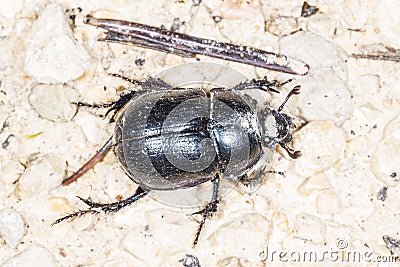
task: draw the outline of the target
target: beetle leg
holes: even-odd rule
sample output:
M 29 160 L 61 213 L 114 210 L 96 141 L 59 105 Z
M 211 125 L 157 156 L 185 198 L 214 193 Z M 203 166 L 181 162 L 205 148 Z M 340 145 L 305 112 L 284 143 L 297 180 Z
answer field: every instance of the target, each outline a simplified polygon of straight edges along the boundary
M 265 78 L 259 79 L 253 79 L 239 84 L 234 87 L 233 90 L 240 90 L 257 89 L 268 92 L 281 93 L 276 89 L 286 84 L 291 82 L 294 79 L 289 79 L 279 84 L 277 80 L 268 80 L 266 76 L 263 77 Z
M 250 174 L 246 173 L 239 178 L 239 182 L 243 185 L 247 187 L 256 187 L 258 188 L 262 183 L 265 178 L 269 173 L 278 174 L 284 176 L 284 172 L 272 170 L 266 170 L 266 166 L 264 166 L 255 172 Z
M 91 104 L 82 102 L 71 102 L 78 106 L 83 106 L 93 108 L 109 108 L 103 117 L 107 117 L 110 112 L 114 111 L 109 123 L 115 122 L 115 118 L 117 113 L 124 107 L 126 103 L 130 101 L 138 91 L 143 90 L 164 90 L 173 89 L 174 87 L 168 84 L 161 79 L 157 78 L 150 77 L 143 81 L 143 82 L 114 73 L 110 73 L 109 75 L 115 77 L 120 78 L 135 85 L 141 86 L 141 89 L 136 88 L 132 88 L 128 91 L 119 94 L 119 99 L 108 103 L 95 104 Z
M 271 91 L 276 93 L 280 93 L 275 88 L 277 84 L 278 84 L 276 80 L 273 80 L 269 81 L 265 75 L 263 79 L 253 79 L 240 83 L 234 87 L 233 88 L 232 90 L 240 90 L 255 89 L 259 89 L 267 92 Z
M 72 219 L 76 217 L 79 217 L 85 214 L 90 213 L 94 214 L 102 212 L 107 213 L 113 212 L 117 212 L 121 209 L 130 205 L 149 193 L 145 191 L 139 186 L 135 193 L 135 194 L 121 201 L 106 204 L 100 203 L 95 203 L 88 199 L 84 199 L 78 196 L 79 199 L 89 206 L 89 208 L 85 210 L 80 210 L 76 212 L 67 215 L 61 218 L 56 220 L 52 225 L 57 224 L 65 220 Z
M 109 75 L 115 77 L 120 78 L 135 85 L 140 85 L 142 90 L 164 90 L 173 89 L 174 87 L 168 84 L 161 79 L 159 78 L 149 77 L 142 82 L 143 81 L 134 80 L 136 79 L 126 77 L 119 74 L 114 73 L 110 73 Z
M 211 218 L 213 214 L 217 211 L 217 207 L 219 203 L 219 200 L 214 200 L 209 203 L 208 203 L 206 207 L 198 212 L 194 213 L 193 214 L 193 215 L 198 214 L 203 214 L 202 220 L 200 221 L 199 226 L 195 235 L 195 237 L 193 243 L 193 247 L 195 247 L 198 242 L 199 237 L 202 229 L 205 223 L 207 218 Z
M 125 93 L 121 93 L 119 96 L 121 97 L 118 100 L 111 102 L 112 104 L 110 109 L 108 109 L 104 116 L 107 117 L 108 114 L 112 111 L 114 111 L 112 117 L 111 115 L 110 123 L 115 121 L 116 114 L 124 107 L 127 102 L 129 102 L 137 91 L 136 89 L 132 89 Z
M 277 83 L 276 86 L 277 87 L 282 87 L 282 86 L 291 82 L 295 79 L 292 78 L 290 79 L 289 79 L 281 83 Z
M 112 135 L 109 139 L 97 153 L 88 161 L 77 171 L 74 173 L 69 177 L 62 181 L 62 185 L 67 185 L 73 182 L 92 168 L 96 164 L 102 160 L 110 149 L 112 148 L 113 144 L 113 137 Z
M 109 75 L 115 77 L 120 78 L 135 85 L 141 85 L 144 84 L 140 81 L 136 80 L 135 79 L 126 77 L 116 73 L 109 73 Z
M 287 102 L 292 95 L 296 95 L 300 94 L 300 87 L 302 86 L 298 85 L 294 87 L 289 93 L 286 97 L 286 98 L 282 104 L 280 106 L 277 111 L 280 112 L 284 107 Z
M 284 176 L 285 174 L 284 172 L 272 170 L 271 169 L 267 170 L 267 167 L 268 166 L 264 165 L 252 171 L 244 174 L 238 179 L 239 183 L 239 189 L 242 193 L 251 194 L 255 192 L 263 183 L 266 179 L 270 173 L 276 174 Z
M 199 237 L 207 218 L 211 218 L 213 214 L 217 211 L 217 209 L 219 202 L 218 195 L 220 178 L 218 173 L 217 175 L 213 182 L 213 193 L 211 201 L 201 210 L 192 214 L 192 215 L 201 214 L 202 214 L 202 219 L 199 224 L 193 243 L 193 247 L 195 247 L 198 242 Z
M 149 77 L 143 82 L 142 87 L 142 89 L 147 90 L 171 90 L 175 88 L 171 85 L 167 83 L 161 79 L 156 77 Z
M 110 120 L 110 122 L 114 122 L 116 114 L 123 108 L 125 104 L 131 100 L 134 95 L 138 90 L 135 88 L 133 88 L 127 92 L 123 93 L 122 93 L 118 96 L 120 97 L 118 100 L 107 103 L 97 104 L 92 104 L 80 102 L 71 102 L 74 104 L 80 106 L 82 106 L 94 108 L 109 108 L 103 117 L 107 117 L 110 112 L 114 110 L 113 115 Z

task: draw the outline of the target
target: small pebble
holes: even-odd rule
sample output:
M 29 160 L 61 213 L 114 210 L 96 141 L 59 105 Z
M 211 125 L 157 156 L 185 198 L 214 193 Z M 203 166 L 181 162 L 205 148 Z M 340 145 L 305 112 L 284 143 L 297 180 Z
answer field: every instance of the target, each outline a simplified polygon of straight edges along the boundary
M 344 137 L 344 132 L 331 121 L 312 121 L 295 133 L 293 144 L 296 149 L 302 151 L 302 157 L 301 157 L 295 161 L 295 169 L 298 174 L 306 178 L 316 174 L 334 166 L 335 162 L 344 157 L 344 152 L 346 143 Z M 311 161 L 314 164 L 310 164 Z
M 185 24 L 185 22 L 180 20 L 180 18 L 174 18 L 173 22 L 170 28 L 170 31 L 175 32 L 179 32 L 180 28 Z
M 56 154 L 49 154 L 41 158 L 33 161 L 28 164 L 27 168 L 20 178 L 18 184 L 19 193 L 21 198 L 28 198 L 37 194 L 41 192 L 48 191 L 57 187 L 61 184 L 65 173 L 66 165 L 65 161 Z
M 399 39 L 400 31 L 400 27 L 398 27 L 400 20 L 398 14 L 398 10 L 400 10 L 400 2 L 396 0 L 380 0 L 382 1 L 377 1 L 375 6 L 371 7 L 374 11 L 372 15 L 371 19 L 374 25 L 375 30 L 378 34 L 380 43 L 382 41 L 384 45 L 391 47 L 400 47 L 400 37 Z
M 330 14 L 325 14 L 321 12 L 307 19 L 307 29 L 311 32 L 329 40 L 333 39 L 335 36 L 337 29 L 337 17 Z
M 215 23 L 218 23 L 222 21 L 222 17 L 220 16 L 214 16 L 212 17 Z
M 145 218 L 144 225 L 149 225 L 149 231 L 143 231 L 145 226 L 141 225 L 131 227 L 129 232 L 125 236 L 121 242 L 123 249 L 133 255 L 139 260 L 143 261 L 149 266 L 161 266 L 165 265 L 165 259 L 183 251 L 192 246 L 193 238 L 193 230 L 197 224 L 195 222 L 189 223 L 185 220 L 181 212 L 173 212 L 164 208 L 160 209 L 145 211 Z M 143 242 L 137 242 L 138 238 Z M 153 257 L 152 255 L 158 255 L 157 257 Z M 146 247 L 145 251 L 142 247 Z
M 7 19 L 13 19 L 15 18 L 17 14 L 21 12 L 24 6 L 24 0 L 17 0 L 13 1 L 0 1 L 0 16 Z
M 55 260 L 48 250 L 42 247 L 37 245 L 33 245 L 27 249 L 17 254 L 2 264 L 2 267 L 28 266 L 53 267 L 57 267 L 60 266 Z
M 317 174 L 312 176 L 304 180 L 304 181 L 299 187 L 297 191 L 299 194 L 306 197 L 310 195 L 315 192 L 321 192 L 321 191 L 329 189 L 331 187 L 329 181 L 327 177 L 324 173 L 319 173 Z
M 12 184 L 17 180 L 18 180 L 21 175 L 21 174 L 23 171 L 23 166 L 19 163 L 15 161 L 10 161 L 4 165 L 1 169 L 0 181 L 6 184 Z
M 196 6 L 201 5 L 199 4 L 203 1 L 201 0 L 192 0 L 193 5 Z
M 300 214 L 296 216 L 295 225 L 295 233 L 296 237 L 306 240 L 309 240 L 316 243 L 323 243 L 325 232 L 324 227 L 321 220 L 317 217 L 309 214 Z
M 60 5 L 56 4 L 49 4 L 46 9 L 42 11 L 37 20 L 33 23 L 30 38 L 28 39 L 25 63 L 25 71 L 36 80 L 43 83 L 64 83 L 75 79 L 83 75 L 87 67 L 89 61 L 89 57 L 83 46 L 76 41 L 68 24 L 65 18 L 64 13 Z
M 388 235 L 384 235 L 386 236 L 383 236 L 383 240 L 386 245 L 386 246 L 391 253 L 392 254 L 397 255 L 397 257 L 400 257 L 400 240 L 389 236 Z
M 68 203 L 67 199 L 63 197 L 51 197 L 48 199 L 48 203 L 50 204 L 51 209 L 55 211 L 63 214 L 67 214 L 72 212 L 73 211 L 71 207 Z
M 383 182 L 387 185 L 392 186 L 398 185 L 399 181 L 394 174 L 399 170 L 400 162 L 400 157 L 394 155 L 398 154 L 400 150 L 400 115 L 393 120 L 387 124 L 384 130 L 383 138 L 379 141 L 375 151 L 372 155 L 370 163 L 372 171 L 377 179 L 381 180 Z
M 388 188 L 389 187 L 385 186 L 377 193 L 377 199 L 381 201 L 385 201 L 387 198 L 387 192 Z
M 296 19 L 292 17 L 272 17 L 267 21 L 266 22 L 266 26 L 265 26 L 267 31 L 272 34 L 279 37 L 289 35 L 299 29 Z
M 180 260 L 184 267 L 200 267 L 199 259 L 196 257 L 192 255 L 186 254 L 185 257 Z
M 135 60 L 135 64 L 138 66 L 143 66 L 145 63 L 145 59 L 142 59 L 140 58 Z
M 9 209 L 4 209 L 0 214 L 0 235 L 4 240 L 9 247 L 14 248 L 15 248 L 22 237 L 24 233 L 24 223 L 20 214 L 17 212 L 13 210 Z
M 302 7 L 301 14 L 302 17 L 309 17 L 313 15 L 318 12 L 319 9 L 315 6 L 310 5 L 306 2 L 304 2 Z
M 318 195 L 318 196 L 316 200 L 316 208 L 319 213 L 332 215 L 340 212 L 340 201 L 338 195 L 332 190 L 327 190 L 322 192 Z
M 265 249 L 264 244 L 268 243 L 272 228 L 272 223 L 268 218 L 256 213 L 249 213 L 245 214 L 242 214 L 232 218 L 231 220 L 225 220 L 225 223 L 221 225 L 207 238 L 207 231 L 203 232 L 200 238 L 199 246 L 207 246 L 207 243 L 213 247 L 213 253 L 216 258 L 236 257 L 246 259 L 250 261 L 248 266 L 254 266 L 258 263 L 259 257 L 259 253 Z
M 70 87 L 66 85 L 54 85 L 38 84 L 32 88 L 32 91 L 29 97 L 29 101 L 34 108 L 37 113 L 42 117 L 49 120 L 57 122 L 66 122 L 72 119 L 76 112 L 77 106 L 70 103 L 77 101 L 78 94 L 75 90 Z
M 347 84 L 347 69 L 345 61 L 346 57 L 345 52 L 333 43 L 328 41 L 320 36 L 309 32 L 300 31 L 294 34 L 281 38 L 280 45 L 281 49 L 281 53 L 305 61 L 310 67 L 310 72 L 305 76 L 296 78 L 296 82 L 302 86 L 301 92 L 300 96 L 296 97 L 297 103 L 292 105 L 298 107 L 302 116 L 306 121 L 319 120 L 332 120 L 337 122 L 341 122 L 351 117 L 353 112 L 353 104 L 351 98 L 351 94 Z

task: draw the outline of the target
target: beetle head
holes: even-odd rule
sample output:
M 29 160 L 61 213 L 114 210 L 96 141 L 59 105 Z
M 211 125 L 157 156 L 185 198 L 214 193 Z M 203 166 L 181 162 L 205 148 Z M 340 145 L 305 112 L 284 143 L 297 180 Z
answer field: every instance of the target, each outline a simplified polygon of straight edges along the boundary
M 261 117 L 262 137 L 264 146 L 270 148 L 274 149 L 278 145 L 285 149 L 289 155 L 293 158 L 298 158 L 302 155 L 300 151 L 294 151 L 287 146 L 293 139 L 292 132 L 295 126 L 291 117 L 284 113 L 282 113 L 267 106 Z

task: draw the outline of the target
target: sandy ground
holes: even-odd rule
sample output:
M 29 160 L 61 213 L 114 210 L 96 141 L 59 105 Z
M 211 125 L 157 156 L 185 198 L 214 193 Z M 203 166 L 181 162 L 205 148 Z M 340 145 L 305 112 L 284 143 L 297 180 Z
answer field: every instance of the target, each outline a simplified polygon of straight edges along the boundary
M 0 143 L 0 263 L 5 266 L 191 266 L 302 266 L 307 264 L 335 266 L 394 266 L 395 257 L 400 255 L 399 215 L 400 117 L 399 63 L 393 61 L 354 59 L 352 53 L 397 55 L 395 49 L 400 47 L 399 1 L 309 1 L 320 10 L 310 17 L 301 17 L 302 1 L 49 1 L 0 1 Z M 138 79 L 156 75 L 168 68 L 196 60 L 130 46 L 98 42 L 103 31 L 82 23 L 83 16 L 90 13 L 97 17 L 122 19 L 169 28 L 174 24 L 182 33 L 252 46 L 298 58 L 311 65 L 308 76 L 295 76 L 199 56 L 200 62 L 212 62 L 226 65 L 250 78 L 266 76 L 283 81 L 290 78 L 302 86 L 302 93 L 287 104 L 286 112 L 294 116 L 297 127 L 293 146 L 304 155 L 299 159 L 293 160 L 280 150 L 276 153 L 272 168 L 286 175 L 270 175 L 256 192 L 248 194 L 238 190 L 224 196 L 218 212 L 206 225 L 195 249 L 191 244 L 200 218 L 189 215 L 197 210 L 166 205 L 150 197 L 144 198 L 134 205 L 115 214 L 88 215 L 52 226 L 53 222 L 64 215 L 86 207 L 75 196 L 90 197 L 95 201 L 107 203 L 132 194 L 137 186 L 126 177 L 112 153 L 76 183 L 63 187 L 61 181 L 80 167 L 112 135 L 114 126 L 100 116 L 104 111 L 75 107 L 71 101 L 104 102 L 116 99 L 117 93 L 130 84 L 106 74 L 117 73 Z M 292 85 L 287 85 L 271 101 L 277 107 Z

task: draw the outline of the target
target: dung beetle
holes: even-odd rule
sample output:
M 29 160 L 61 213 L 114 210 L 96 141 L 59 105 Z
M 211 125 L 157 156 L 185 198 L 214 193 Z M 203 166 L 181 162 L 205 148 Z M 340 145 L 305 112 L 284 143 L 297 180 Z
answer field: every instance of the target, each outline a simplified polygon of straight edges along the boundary
M 106 115 L 113 111 L 112 120 L 116 119 L 114 134 L 96 154 L 80 169 L 64 181 L 63 186 L 73 182 L 100 161 L 111 148 L 128 177 L 139 186 L 132 196 L 120 201 L 108 204 L 95 203 L 87 199 L 79 198 L 90 207 L 57 219 L 56 223 L 88 213 L 115 212 L 133 203 L 153 190 L 169 191 L 195 187 L 206 182 L 212 182 L 213 188 L 211 200 L 203 209 L 195 213 L 203 216 L 192 244 L 196 244 L 205 221 L 215 213 L 220 199 L 219 186 L 221 179 L 236 179 L 240 182 L 250 180 L 249 171 L 261 158 L 265 149 L 275 149 L 278 145 L 284 149 L 291 158 L 301 157 L 300 151 L 295 151 L 288 146 L 293 139 L 292 132 L 294 124 L 290 116 L 281 112 L 290 97 L 300 93 L 300 85 L 295 86 L 277 110 L 266 104 L 261 109 L 257 105 L 257 101 L 245 92 L 249 89 L 257 89 L 268 92 L 280 92 L 275 89 L 292 80 L 279 84 L 276 80 L 270 81 L 266 78 L 249 80 L 230 88 L 213 88 L 208 91 L 201 88 L 186 88 L 174 87 L 157 78 L 149 78 L 143 82 L 127 78 L 117 74 L 112 74 L 134 84 L 134 87 L 124 94 L 116 101 L 105 104 L 76 103 L 77 105 L 98 108 L 108 108 Z
M 270 81 L 266 78 L 249 80 L 238 84 L 231 88 L 213 88 L 208 91 L 200 88 L 183 88 L 171 86 L 159 78 L 149 78 L 143 82 L 124 77 L 118 74 L 111 74 L 134 84 L 133 88 L 121 95 L 118 100 L 104 104 L 74 103 L 80 106 L 96 108 L 109 108 L 105 115 L 113 112 L 111 121 L 116 123 L 114 133 L 98 152 L 76 172 L 63 181 L 63 185 L 70 184 L 89 170 L 98 162 L 102 160 L 108 151 L 114 148 L 114 153 L 128 177 L 138 185 L 136 192 L 131 196 L 120 201 L 107 204 L 97 203 L 79 197 L 89 208 L 68 215 L 55 221 L 54 224 L 88 213 L 115 212 L 135 202 L 150 192 L 175 192 L 181 189 L 191 189 L 207 183 L 212 183 L 212 197 L 206 206 L 195 214 L 203 215 L 192 245 L 196 244 L 205 221 L 215 213 L 221 196 L 221 185 L 226 180 L 236 181 L 248 186 L 256 181 L 263 180 L 266 174 L 265 168 L 256 168 L 267 150 L 274 150 L 278 145 L 284 149 L 291 158 L 301 157 L 300 151 L 295 151 L 288 146 L 293 139 L 292 131 L 295 127 L 291 117 L 281 112 L 290 97 L 300 93 L 300 85 L 295 86 L 277 110 L 268 105 L 259 106 L 257 100 L 245 92 L 250 89 L 256 89 L 267 92 L 280 92 L 276 89 L 291 81 L 279 83 L 275 80 Z M 296 75 L 307 75 L 309 68 L 307 64 L 299 60 L 252 47 L 227 43 L 209 39 L 205 39 L 152 26 L 121 20 L 98 18 L 88 15 L 84 18 L 84 23 L 105 29 L 106 36 L 100 40 L 134 45 L 187 57 L 203 55 Z

